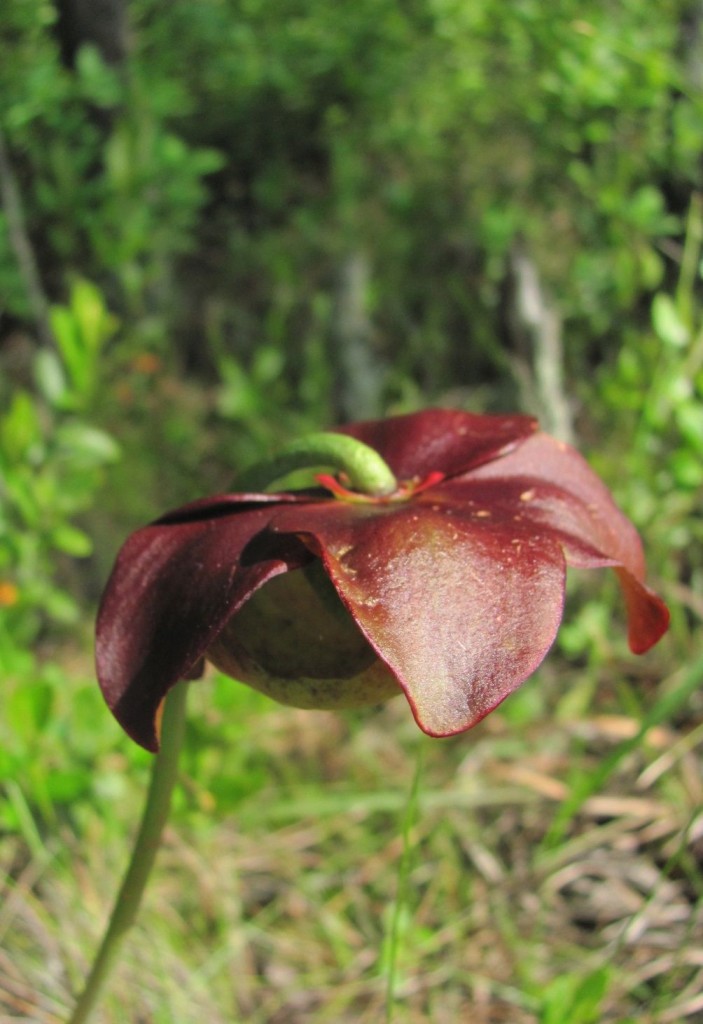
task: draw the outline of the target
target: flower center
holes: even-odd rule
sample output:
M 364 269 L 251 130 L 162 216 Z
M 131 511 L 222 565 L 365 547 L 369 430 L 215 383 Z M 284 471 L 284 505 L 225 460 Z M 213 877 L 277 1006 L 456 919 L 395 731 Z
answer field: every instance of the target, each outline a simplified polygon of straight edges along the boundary
M 349 480 L 345 473 L 340 474 L 340 479 L 329 474 L 318 474 L 314 477 L 320 485 L 333 494 L 335 498 L 353 503 L 374 504 L 386 504 L 404 502 L 409 500 L 419 493 L 433 486 L 444 479 L 444 474 L 438 471 L 433 471 L 423 478 L 417 477 L 397 482 L 396 488 L 388 494 L 382 495 L 369 494 L 351 489 Z

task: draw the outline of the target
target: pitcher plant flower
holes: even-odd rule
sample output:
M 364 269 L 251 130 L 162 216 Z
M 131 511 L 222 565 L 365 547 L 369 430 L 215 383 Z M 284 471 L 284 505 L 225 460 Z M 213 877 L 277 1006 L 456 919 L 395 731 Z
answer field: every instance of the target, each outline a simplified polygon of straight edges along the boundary
M 432 736 L 450 736 L 474 726 L 534 672 L 552 646 L 563 613 L 566 567 L 615 569 L 625 601 L 631 651 L 645 653 L 668 628 L 666 604 L 646 586 L 642 544 L 633 525 L 616 506 L 607 488 L 573 448 L 538 431 L 536 420 L 525 416 L 488 416 L 439 409 L 343 426 L 290 447 L 267 471 L 245 478 L 241 491 L 202 499 L 170 512 L 131 535 L 120 552 L 102 600 L 97 625 L 97 676 L 110 709 L 130 736 L 150 751 L 159 748 L 159 708 L 176 681 L 201 675 L 204 660 L 283 703 L 312 709 L 372 705 L 404 692 L 420 729 Z M 304 463 L 319 470 L 314 487 L 270 493 L 264 489 L 292 466 Z

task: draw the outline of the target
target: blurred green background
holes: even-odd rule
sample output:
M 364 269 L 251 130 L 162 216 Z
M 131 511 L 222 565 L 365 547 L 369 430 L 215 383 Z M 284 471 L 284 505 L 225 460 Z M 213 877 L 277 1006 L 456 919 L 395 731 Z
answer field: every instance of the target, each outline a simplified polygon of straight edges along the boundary
M 97 693 L 91 661 L 93 611 L 117 549 L 130 530 L 182 501 L 232 488 L 237 472 L 297 432 L 441 403 L 480 412 L 526 411 L 584 452 L 644 535 L 651 581 L 672 605 L 672 630 L 662 646 L 637 663 L 627 654 L 616 587 L 603 573 L 574 578 L 558 645 L 536 678 L 474 733 L 440 744 L 417 736 L 406 708 L 332 718 L 284 711 L 216 676 L 197 688 L 183 789 L 162 884 L 106 1021 L 201 1021 L 297 1022 L 463 1020 L 474 1022 L 677 1022 L 703 1014 L 701 941 L 700 699 L 703 550 L 703 330 L 701 278 L 703 231 L 703 8 L 698 0 L 559 0 L 405 0 L 307 1 L 8 0 L 0 12 L 0 746 L 0 852 L 5 898 L 0 920 L 0 1006 L 9 1020 L 60 1021 L 83 972 L 137 816 L 148 759 L 120 735 Z M 400 886 L 398 837 L 418 749 L 425 761 L 409 886 Z M 595 882 L 586 894 L 562 888 L 567 863 Z M 681 909 L 665 927 L 653 911 L 658 901 Z M 255 866 L 263 842 L 271 863 Z

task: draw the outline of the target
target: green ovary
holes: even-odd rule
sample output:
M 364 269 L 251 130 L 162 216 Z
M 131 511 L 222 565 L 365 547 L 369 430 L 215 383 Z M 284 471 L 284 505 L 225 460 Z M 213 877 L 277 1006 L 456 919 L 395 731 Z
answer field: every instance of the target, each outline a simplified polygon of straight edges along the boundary
M 207 657 L 220 670 L 283 704 L 309 709 L 357 708 L 381 703 L 401 693 L 399 685 L 388 669 L 378 658 L 340 600 L 318 561 L 305 569 L 291 571 L 274 578 L 259 589 L 230 621 L 208 652 Z

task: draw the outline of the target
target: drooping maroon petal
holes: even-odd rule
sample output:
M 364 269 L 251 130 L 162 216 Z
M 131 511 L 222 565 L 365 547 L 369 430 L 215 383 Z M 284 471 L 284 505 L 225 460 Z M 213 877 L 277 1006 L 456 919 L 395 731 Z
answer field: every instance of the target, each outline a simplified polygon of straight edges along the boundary
M 528 478 L 553 487 L 572 496 L 574 500 L 560 508 L 557 501 L 551 511 L 545 505 L 544 514 L 552 519 L 555 525 L 566 525 L 584 532 L 583 538 L 623 564 L 638 578 L 644 579 L 645 565 L 641 541 L 634 526 L 617 507 L 608 489 L 580 454 L 574 448 L 547 435 L 540 433 L 529 439 L 517 450 L 510 453 L 498 463 L 483 465 L 471 473 L 471 481 L 490 480 L 506 481 L 515 478 L 523 481 Z M 528 485 L 521 503 L 524 510 L 531 505 Z
M 660 598 L 625 569 L 615 568 L 625 600 L 628 617 L 628 640 L 630 648 L 635 654 L 643 654 L 653 646 L 668 629 L 670 618 L 669 610 Z
M 297 532 L 323 561 L 332 582 L 372 647 L 394 674 L 405 691 L 419 725 L 430 735 L 444 736 L 463 731 L 479 721 L 517 687 L 540 664 L 554 640 L 563 609 L 565 561 L 560 544 L 547 534 L 536 536 L 530 531 L 448 515 L 444 509 L 410 503 L 393 507 L 356 506 L 343 512 L 323 505 L 278 510 L 271 526 L 276 530 Z
M 453 476 L 501 455 L 511 450 L 533 434 L 537 428 L 537 422 L 531 417 L 517 415 L 507 416 L 483 416 L 455 410 L 431 409 L 420 412 L 385 419 L 352 424 L 334 428 L 338 432 L 354 437 L 378 451 L 399 479 L 423 478 L 433 471 L 442 472 L 445 477 Z
M 609 491 L 582 456 L 571 447 L 544 434 L 538 434 L 499 461 L 480 466 L 469 474 L 446 485 L 444 493 L 451 491 L 456 502 L 470 496 L 494 509 L 513 500 L 519 516 L 542 527 L 550 527 L 561 536 L 569 565 L 588 568 L 608 564 L 619 568 L 618 576 L 627 603 L 630 647 L 636 653 L 643 653 L 656 643 L 667 630 L 670 616 L 665 603 L 645 585 L 645 562 L 641 541 L 635 527 L 616 506 Z
M 228 619 L 257 588 L 275 575 L 309 562 L 310 555 L 295 538 L 268 537 L 260 532 L 268 525 L 273 509 L 267 504 L 241 504 L 239 512 L 205 518 L 152 524 L 131 535 L 120 552 L 102 600 L 97 621 L 96 658 L 98 678 L 107 703 L 127 733 L 150 751 L 158 748 L 157 712 L 165 694 L 180 678 L 187 678 Z

